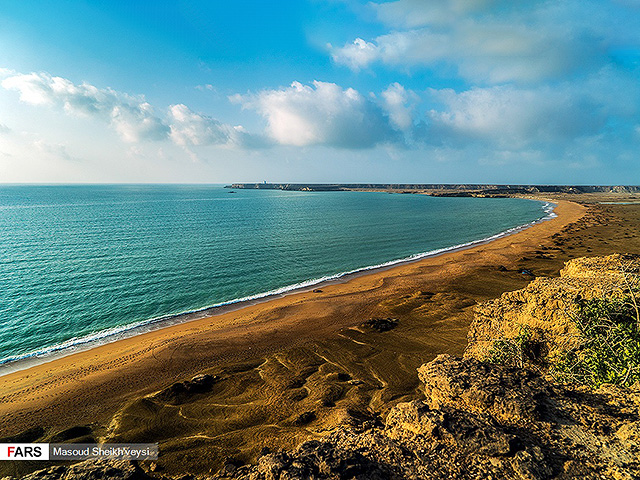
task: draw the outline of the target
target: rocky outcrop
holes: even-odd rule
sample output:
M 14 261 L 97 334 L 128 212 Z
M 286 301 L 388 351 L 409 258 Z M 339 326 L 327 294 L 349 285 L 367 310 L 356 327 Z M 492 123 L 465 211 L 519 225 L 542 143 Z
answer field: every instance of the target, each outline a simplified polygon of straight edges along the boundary
M 392 318 L 373 318 L 363 322 L 362 326 L 375 330 L 381 333 L 391 330 L 398 326 L 398 319 Z
M 526 330 L 530 345 L 538 345 L 541 350 L 537 352 L 531 352 L 531 360 L 544 361 L 546 356 L 552 358 L 574 347 L 578 337 L 573 320 L 578 310 L 581 301 L 603 296 L 624 294 L 629 285 L 638 283 L 638 273 L 640 269 L 640 256 L 614 254 L 604 257 L 579 258 L 569 261 L 561 271 L 559 278 L 535 278 L 525 289 L 504 293 L 500 298 L 483 303 L 476 307 L 476 314 L 468 334 L 468 346 L 465 352 L 466 357 L 485 359 L 489 356 L 492 345 L 496 340 L 506 340 L 515 339 Z
M 195 394 L 209 392 L 218 379 L 218 377 L 206 374 L 198 375 L 187 381 L 175 383 L 156 394 L 157 398 L 168 403 L 175 404 L 180 404 L 188 402 Z
M 594 392 L 550 383 L 538 374 L 525 369 L 485 364 L 474 359 L 461 359 L 442 354 L 418 371 L 424 386 L 425 399 L 399 404 L 391 410 L 384 427 L 338 428 L 322 439 L 304 443 L 293 453 L 273 453 L 262 456 L 256 465 L 239 467 L 220 473 L 218 477 L 251 480 L 299 479 L 517 479 L 528 480 L 557 479 L 634 479 L 640 474 L 640 389 L 624 391 L 611 388 Z
M 526 369 L 491 365 L 472 359 L 460 361 L 447 356 L 440 356 L 433 361 L 419 368 L 419 376 L 424 385 L 428 405 L 433 409 L 439 409 L 443 407 L 459 409 L 479 415 L 488 415 L 502 422 L 518 422 L 534 421 L 540 419 L 541 399 L 550 396 L 550 385 L 538 375 Z

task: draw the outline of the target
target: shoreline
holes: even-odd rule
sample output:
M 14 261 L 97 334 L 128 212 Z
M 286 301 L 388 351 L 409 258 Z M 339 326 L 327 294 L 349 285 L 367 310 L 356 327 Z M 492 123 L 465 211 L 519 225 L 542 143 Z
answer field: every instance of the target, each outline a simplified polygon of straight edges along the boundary
M 585 206 L 566 200 L 550 200 L 557 204 L 556 218 L 484 244 L 438 255 L 360 275 L 328 285 L 319 293 L 308 291 L 293 293 L 216 315 L 166 327 L 78 352 L 0 377 L 0 434 L 13 435 L 38 426 L 50 435 L 75 425 L 90 425 L 100 439 L 119 431 L 127 405 L 137 405 L 176 382 L 182 382 L 203 372 L 221 377 L 220 396 L 212 407 L 217 413 L 221 402 L 228 405 L 211 418 L 213 430 L 231 428 L 242 442 L 248 442 L 254 428 L 268 436 L 268 424 L 282 422 L 281 416 L 305 407 L 306 401 L 296 404 L 273 393 L 270 374 L 262 375 L 262 370 L 289 365 L 285 370 L 310 361 L 309 368 L 321 361 L 323 372 L 341 363 L 352 378 L 365 380 L 364 386 L 349 386 L 354 395 L 377 410 L 386 408 L 412 391 L 417 366 L 440 353 L 461 354 L 466 344 L 466 335 L 474 304 L 526 284 L 531 279 L 520 274 L 523 257 L 554 241 L 552 236 L 580 220 L 588 210 Z M 388 333 L 365 332 L 359 326 L 370 318 L 400 317 L 401 326 Z M 245 409 L 251 406 L 278 401 L 266 410 L 278 416 L 269 422 L 252 417 Z M 233 421 L 227 428 L 224 411 L 237 408 L 240 416 L 256 426 L 236 430 Z M 331 425 L 338 410 L 323 406 L 318 412 L 320 424 Z M 536 260 L 541 269 L 533 268 L 541 274 L 556 273 L 555 260 Z M 281 427 L 287 429 L 286 441 L 294 442 L 309 434 L 297 427 Z M 316 402 L 318 391 L 310 384 L 309 401 Z M 290 382 L 283 379 L 277 391 L 288 392 Z M 281 372 L 274 379 L 279 386 Z M 168 412 L 175 412 L 175 407 L 168 406 Z M 508 272 L 497 269 L 504 264 Z
M 536 220 L 510 228 L 487 237 L 460 244 L 419 253 L 410 256 L 315 279 L 310 279 L 273 290 L 218 303 L 206 307 L 144 320 L 95 332 L 80 338 L 74 337 L 64 342 L 35 351 L 0 359 L 0 377 L 19 372 L 82 352 L 174 326 L 180 325 L 237 311 L 247 307 L 266 303 L 300 293 L 305 293 L 331 285 L 342 284 L 359 277 L 419 262 L 423 260 L 488 244 L 496 240 L 514 235 L 541 223 L 557 218 L 555 211 L 558 205 L 551 200 L 529 197 L 524 197 L 528 200 L 544 203 L 541 207 L 545 215 Z

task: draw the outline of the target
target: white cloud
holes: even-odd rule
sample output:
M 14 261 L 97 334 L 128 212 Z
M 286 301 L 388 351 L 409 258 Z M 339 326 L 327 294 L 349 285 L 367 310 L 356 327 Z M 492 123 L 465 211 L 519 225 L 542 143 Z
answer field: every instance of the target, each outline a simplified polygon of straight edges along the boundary
M 30 74 L 15 74 L 4 79 L 1 84 L 5 89 L 18 91 L 22 102 L 35 105 L 62 106 L 66 112 L 73 115 L 97 117 L 110 123 L 125 141 L 132 142 L 147 139 L 156 140 L 166 138 L 169 129 L 155 114 L 151 105 L 141 97 L 135 97 L 109 89 L 99 89 L 92 85 L 85 83 L 78 85 L 64 78 L 52 76 L 46 73 L 32 73 Z
M 12 130 L 8 129 L 0 132 L 2 139 L 0 143 L 0 154 L 6 158 L 21 159 L 20 168 L 31 162 L 37 163 L 43 168 L 47 169 L 54 165 L 61 165 L 67 162 L 73 162 L 78 161 L 76 157 L 70 153 L 70 147 L 66 142 L 53 140 L 45 137 L 37 133 Z M 0 177 L 0 181 L 7 181 L 7 179 Z
M 232 128 L 210 117 L 193 112 L 186 105 L 180 104 L 170 106 L 169 113 L 171 128 L 170 138 L 178 145 L 200 145 L 223 144 L 228 142 L 232 132 Z
M 15 74 L 15 71 L 13 70 L 1 67 L 0 68 L 0 78 L 2 78 Z
M 109 88 L 101 89 L 86 83 L 76 84 L 65 78 L 52 76 L 47 73 L 18 74 L 14 72 L 0 83 L 5 89 L 17 91 L 22 102 L 38 106 L 62 107 L 67 114 L 96 118 L 106 122 L 128 143 L 135 143 L 144 140 L 160 140 L 169 139 L 179 146 L 218 145 L 237 145 L 254 147 L 261 145 L 260 137 L 249 135 L 240 127 L 234 127 L 222 123 L 208 116 L 193 112 L 187 106 L 180 104 L 170 106 L 167 117 L 162 118 L 156 114 L 153 107 L 141 96 L 133 96 Z
M 332 49 L 332 57 L 336 63 L 345 65 L 355 70 L 366 68 L 377 62 L 397 67 L 435 67 L 442 63 L 452 65 L 460 75 L 469 80 L 495 84 L 507 82 L 531 82 L 560 77 L 595 61 L 602 56 L 599 42 L 571 32 L 568 28 L 556 31 L 549 28 L 545 30 L 525 25 L 496 23 L 492 24 L 481 24 L 470 21 L 462 21 L 444 32 L 426 28 L 395 32 L 377 37 L 373 42 L 367 42 L 359 38 L 341 48 Z
M 168 132 L 168 128 L 153 112 L 152 106 L 148 103 L 144 102 L 137 105 L 124 103 L 113 107 L 111 111 L 111 123 L 124 140 L 128 142 L 135 142 L 146 139 L 153 140 L 160 140 L 166 138 Z
M 267 90 L 259 93 L 233 97 L 232 100 L 242 104 L 244 108 L 254 109 L 267 119 L 267 132 L 277 143 L 296 146 L 323 145 L 346 148 L 368 148 L 380 143 L 392 142 L 398 140 L 398 134 L 390 125 L 389 120 L 380 107 L 373 101 L 351 88 L 344 89 L 333 83 L 314 81 L 312 86 L 294 82 L 290 87 L 277 90 Z
M 367 66 L 376 61 L 380 55 L 378 46 L 373 43 L 367 42 L 361 38 L 357 38 L 350 44 L 346 44 L 343 48 L 335 49 L 329 44 L 329 48 L 333 50 L 332 57 L 336 63 L 343 64 L 354 70 L 358 70 Z
M 388 87 L 381 95 L 383 97 L 385 109 L 388 111 L 390 119 L 393 125 L 400 130 L 408 130 L 413 124 L 414 106 L 418 99 L 417 95 L 411 91 L 407 91 L 400 83 L 395 82 Z
M 457 75 L 471 82 L 490 84 L 516 83 L 527 84 L 550 80 L 561 80 L 567 76 L 597 70 L 609 61 L 608 48 L 618 45 L 640 45 L 636 16 L 618 12 L 620 8 L 587 0 L 580 2 L 572 0 L 557 2 L 513 0 L 400 0 L 381 4 L 371 3 L 379 19 L 388 29 L 387 33 L 371 39 L 359 37 L 341 47 L 329 47 L 333 60 L 354 70 L 370 68 L 377 64 L 405 70 L 430 69 Z
M 268 147 L 271 143 L 261 136 L 247 132 L 241 125 L 235 126 L 224 124 L 213 118 L 193 111 L 183 104 L 179 104 L 169 107 L 169 121 L 171 130 L 170 137 L 175 144 L 183 146 L 221 145 L 251 148 Z
M 540 3 L 540 0 L 431 0 L 427 1 L 421 0 L 399 0 L 396 1 L 378 4 L 374 3 L 370 4 L 380 21 L 390 26 L 404 28 L 412 28 L 430 25 L 448 25 L 460 21 L 461 17 L 467 17 L 485 14 L 495 14 L 499 12 L 515 8 L 530 8 Z
M 50 158 L 61 159 L 69 161 L 75 159 L 68 153 L 68 145 L 61 143 L 49 143 L 41 139 L 37 139 L 32 141 L 32 145 L 39 154 L 44 154 Z
M 502 86 L 487 88 L 475 88 L 459 93 L 449 89 L 431 90 L 432 97 L 442 105 L 442 109 L 434 109 L 428 112 L 427 142 L 463 145 L 468 142 L 477 142 L 494 145 L 501 149 L 522 149 L 537 145 L 563 144 L 579 137 L 598 134 L 607 121 L 607 112 L 590 93 L 580 90 L 573 90 L 570 85 L 554 89 L 547 87 L 524 89 Z

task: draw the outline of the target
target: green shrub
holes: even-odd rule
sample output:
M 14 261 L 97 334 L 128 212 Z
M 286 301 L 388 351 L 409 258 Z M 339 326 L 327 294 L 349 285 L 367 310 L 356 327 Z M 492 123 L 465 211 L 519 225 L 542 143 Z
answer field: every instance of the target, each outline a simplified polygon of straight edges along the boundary
M 529 352 L 532 339 L 531 331 L 528 326 L 521 325 L 517 336 L 512 338 L 501 338 L 493 341 L 487 355 L 486 362 L 502 365 L 522 367 L 530 360 Z
M 640 326 L 638 320 L 637 300 L 633 293 L 618 297 L 608 297 L 580 302 L 578 314 L 575 319 L 575 324 L 579 332 L 578 346 L 564 353 L 551 363 L 550 371 L 558 381 L 569 383 L 578 383 L 597 387 L 605 383 L 628 386 L 640 379 Z

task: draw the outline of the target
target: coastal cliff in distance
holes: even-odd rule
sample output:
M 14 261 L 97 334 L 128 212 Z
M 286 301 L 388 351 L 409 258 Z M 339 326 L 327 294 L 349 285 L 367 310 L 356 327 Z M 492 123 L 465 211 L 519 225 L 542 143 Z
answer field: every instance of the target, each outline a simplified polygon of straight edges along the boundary
M 633 480 L 640 475 L 640 370 L 637 353 L 640 316 L 637 300 L 640 283 L 640 256 L 612 255 L 605 257 L 580 258 L 567 262 L 559 278 L 537 278 L 522 290 L 503 294 L 499 299 L 478 304 L 464 359 L 442 354 L 418 369 L 418 376 L 423 385 L 423 398 L 395 405 L 383 423 L 379 417 L 348 414 L 343 424 L 317 439 L 305 442 L 292 452 L 264 452 L 255 465 L 241 465 L 230 459 L 219 472 L 203 477 L 181 477 L 247 480 L 310 479 L 513 479 L 526 480 L 605 479 Z M 85 462 L 71 467 L 58 466 L 23 477 L 29 480 L 100 478 L 127 479 L 146 478 L 169 479 L 153 469 L 153 464 L 137 466 L 126 463 Z M 615 332 L 618 351 L 591 358 L 593 338 L 604 335 L 608 341 Z M 607 366 L 614 356 L 627 361 L 607 372 Z M 584 336 L 590 318 L 598 331 Z M 567 358 L 573 360 L 569 367 L 560 361 Z M 558 381 L 561 372 L 565 381 Z
M 433 196 L 452 196 L 493 197 L 547 193 L 575 194 L 594 193 L 640 193 L 640 186 L 624 185 L 613 186 L 563 185 L 510 185 L 488 184 L 324 184 L 272 183 L 262 182 L 264 183 L 236 183 L 225 186 L 225 188 L 236 189 L 255 189 L 301 191 L 350 191 L 354 190 L 385 191 L 397 193 L 423 193 Z

